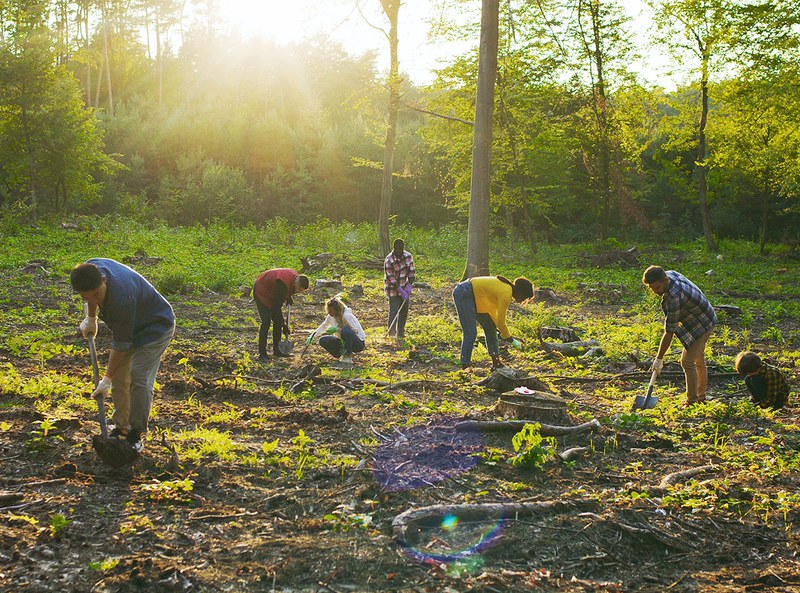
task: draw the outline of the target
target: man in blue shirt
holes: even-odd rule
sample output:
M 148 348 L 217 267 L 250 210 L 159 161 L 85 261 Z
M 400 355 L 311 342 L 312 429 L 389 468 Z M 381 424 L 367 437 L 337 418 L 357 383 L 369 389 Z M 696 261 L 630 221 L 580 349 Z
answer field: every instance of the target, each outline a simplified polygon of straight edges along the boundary
M 124 439 L 139 453 L 143 448 L 141 437 L 146 431 L 151 410 L 155 378 L 162 356 L 174 335 L 175 321 L 171 305 L 145 278 L 127 266 L 111 259 L 93 258 L 75 267 L 70 274 L 72 288 L 79 293 L 88 306 L 88 314 L 79 326 L 84 337 L 96 335 L 98 310 L 99 316 L 112 331 L 113 341 L 107 369 L 92 396 L 105 395 L 111 390 L 114 407 L 113 421 L 115 425 L 109 436 Z
M 661 306 L 665 316 L 664 331 L 656 358 L 650 370 L 660 372 L 663 367 L 663 358 L 669 348 L 675 334 L 684 347 L 681 358 L 681 364 L 685 375 L 686 385 L 687 405 L 705 401 L 708 378 L 707 368 L 704 353 L 705 347 L 717 320 L 714 309 L 699 288 L 680 273 L 657 266 L 650 266 L 644 272 L 643 281 L 655 294 L 661 296 Z

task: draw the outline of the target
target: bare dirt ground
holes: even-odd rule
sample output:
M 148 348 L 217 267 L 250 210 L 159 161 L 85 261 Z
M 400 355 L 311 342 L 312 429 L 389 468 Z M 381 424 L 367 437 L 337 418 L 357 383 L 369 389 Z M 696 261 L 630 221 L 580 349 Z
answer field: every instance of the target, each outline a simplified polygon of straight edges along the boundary
M 491 451 L 511 452 L 511 433 L 456 432 L 453 423 L 467 418 L 491 420 L 498 394 L 474 385 L 491 371 L 483 361 L 473 373 L 460 373 L 442 352 L 456 350 L 454 343 L 433 351 L 401 348 L 375 334 L 357 363 L 378 369 L 389 384 L 414 374 L 415 382 L 389 387 L 356 381 L 359 372 L 335 367 L 317 346 L 301 361 L 299 347 L 289 360 L 240 366 L 241 352 L 255 353 L 254 307 L 245 299 L 210 296 L 173 299 L 180 328 L 160 370 L 153 425 L 144 455 L 133 466 L 116 470 L 101 464 L 90 443 L 99 428 L 92 410 L 56 421 L 53 445 L 35 453 L 25 446 L 42 415 L 25 394 L 0 392 L 0 590 L 9 592 L 268 591 L 460 591 L 670 591 L 679 592 L 800 591 L 800 569 L 794 511 L 785 516 L 729 513 L 664 503 L 658 482 L 673 472 L 714 464 L 719 460 L 682 451 L 674 436 L 614 427 L 607 403 L 595 397 L 596 383 L 580 380 L 551 383 L 575 410 L 599 418 L 604 427 L 596 433 L 558 439 L 558 450 L 591 444 L 590 453 L 570 463 L 549 461 L 541 472 L 517 468 L 491 457 Z M 420 525 L 398 543 L 391 524 L 402 512 L 426 505 L 557 502 L 555 505 L 484 521 L 464 516 Z M 228 434 L 240 451 L 229 462 L 212 453 L 196 461 L 174 454 L 176 435 L 200 426 Z M 694 479 L 716 478 L 728 497 L 752 500 L 761 492 L 797 492 L 797 467 L 787 467 L 781 477 L 750 484 L 711 471 Z M 84 349 L 47 360 L 45 367 L 79 377 L 88 391 L 91 374 Z M 324 294 L 312 294 L 293 310 L 295 333 L 319 324 Z M 411 315 L 440 314 L 449 292 L 421 289 L 416 295 Z M 313 397 L 289 398 L 288 389 L 318 364 L 322 366 Z M 2 307 L 56 308 L 64 304 L 41 293 L 16 296 Z M 353 304 L 366 328 L 385 324 L 383 302 Z M 746 436 L 778 430 L 768 419 L 726 418 Z M 43 372 L 37 361 L 0 350 L 0 366 L 10 362 L 25 377 Z M 262 445 L 277 440 L 289 461 L 269 463 Z M 641 392 L 645 373 L 616 381 L 630 394 Z M 64 318 L 64 341 L 84 348 L 74 331 L 79 319 Z M 111 336 L 101 329 L 97 344 L 104 361 Z M 797 411 L 793 407 L 781 414 L 783 424 L 797 423 Z M 701 411 L 684 422 L 697 426 L 709 420 Z M 312 441 L 304 449 L 296 439 L 301 430 Z M 526 367 L 530 375 L 551 374 L 551 369 Z M 53 516 L 62 516 L 70 523 L 53 527 Z M 319 460 L 350 459 L 347 467 Z M 650 490 L 646 499 L 626 494 Z M 308 462 L 297 466 L 304 450 Z

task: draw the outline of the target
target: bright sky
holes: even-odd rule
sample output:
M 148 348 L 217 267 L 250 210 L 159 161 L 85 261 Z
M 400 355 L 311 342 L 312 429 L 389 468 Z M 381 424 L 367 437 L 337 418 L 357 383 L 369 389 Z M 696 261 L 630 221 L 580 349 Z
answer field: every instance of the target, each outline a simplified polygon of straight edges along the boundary
M 376 27 L 386 27 L 386 20 L 382 13 L 379 0 L 359 0 L 364 7 L 365 16 L 374 27 L 368 24 L 356 8 L 356 0 L 227 0 L 219 4 L 219 8 L 233 26 L 247 33 L 268 36 L 280 44 L 311 37 L 322 32 L 341 42 L 351 54 L 360 55 L 371 50 L 376 52 L 387 64 L 378 63 L 378 68 L 388 68 L 388 42 L 384 35 Z M 431 70 L 441 65 L 442 61 L 477 44 L 477 40 L 466 40 L 462 43 L 432 45 L 427 39 L 429 19 L 436 16 L 434 0 L 404 0 L 399 13 L 399 50 L 401 71 L 408 73 L 416 83 L 423 84 L 432 81 Z M 665 66 L 664 53 L 644 50 L 641 64 L 632 65 L 632 69 L 645 74 L 649 81 L 668 86 L 661 74 Z M 642 0 L 622 0 L 628 13 L 634 20 L 632 25 L 636 35 L 644 39 L 649 21 L 647 8 Z M 479 10 L 480 0 L 474 0 Z

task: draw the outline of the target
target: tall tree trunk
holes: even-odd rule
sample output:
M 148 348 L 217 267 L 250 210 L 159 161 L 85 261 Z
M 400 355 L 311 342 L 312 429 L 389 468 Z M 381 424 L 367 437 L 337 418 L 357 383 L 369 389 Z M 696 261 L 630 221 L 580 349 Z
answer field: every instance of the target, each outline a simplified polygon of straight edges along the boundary
M 27 159 L 29 180 L 28 179 L 29 197 L 29 202 L 32 224 L 38 223 L 38 202 L 37 185 L 35 179 L 35 163 L 33 153 L 33 149 L 28 118 L 28 110 L 24 104 L 21 109 L 21 118 L 24 131 L 25 145 Z
M 86 99 L 88 108 L 93 106 L 92 97 L 92 65 L 90 57 L 90 26 L 89 22 L 90 12 L 90 7 L 88 0 L 81 5 L 84 13 L 84 46 L 86 57 Z
M 600 234 L 602 239 L 607 239 L 609 232 L 609 224 L 611 216 L 611 184 L 610 165 L 611 161 L 610 150 L 608 102 L 606 94 L 604 65 L 603 60 L 604 56 L 601 41 L 601 27 L 600 4 L 599 0 L 590 0 L 589 5 L 592 27 L 592 36 L 594 64 L 596 80 L 593 90 L 594 111 L 598 126 L 600 170 L 599 188 L 601 199 Z
M 157 97 L 158 107 L 162 108 L 163 88 L 163 60 L 161 40 L 160 8 L 157 4 L 155 11 L 155 26 L 156 48 L 157 75 L 158 79 L 157 84 Z
M 698 195 L 700 204 L 703 229 L 708 249 L 715 252 L 717 247 L 713 238 L 707 199 L 707 172 L 706 159 L 707 155 L 706 138 L 706 130 L 708 115 L 708 58 L 705 52 L 701 52 L 702 58 L 701 93 L 701 116 L 698 133 Z
M 770 187 L 770 168 L 767 166 L 764 172 L 764 177 L 762 193 L 761 216 L 759 236 L 759 240 L 760 254 L 764 256 L 765 252 L 766 235 L 769 207 L 771 194 Z
M 473 144 L 467 260 L 462 280 L 489 273 L 489 230 L 492 132 L 492 124 L 494 109 L 494 90 L 497 71 L 497 59 L 499 32 L 499 0 L 482 0 L 482 11 L 476 105 Z
M 382 7 L 389 21 L 390 67 L 388 84 L 389 88 L 388 122 L 384 150 L 383 169 L 379 215 L 379 238 L 382 257 L 386 256 L 391 250 L 389 231 L 389 218 L 391 210 L 393 165 L 396 140 L 396 133 L 399 105 L 399 86 L 398 31 L 397 31 L 400 0 L 381 0 Z
M 108 14 L 105 1 L 102 5 L 103 31 L 103 42 L 104 60 L 106 73 L 108 104 L 108 113 L 113 116 L 114 114 L 114 108 L 112 86 L 112 80 L 109 53 L 108 24 Z

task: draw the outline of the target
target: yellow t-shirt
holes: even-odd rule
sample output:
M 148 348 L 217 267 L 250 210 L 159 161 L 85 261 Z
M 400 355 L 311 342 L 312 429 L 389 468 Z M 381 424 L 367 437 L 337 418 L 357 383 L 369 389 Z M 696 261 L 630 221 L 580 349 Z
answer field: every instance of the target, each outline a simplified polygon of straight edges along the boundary
M 471 278 L 477 313 L 487 313 L 491 318 L 504 339 L 509 339 L 511 335 L 505 320 L 507 312 L 512 296 L 512 287 L 493 276 L 482 276 Z

